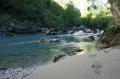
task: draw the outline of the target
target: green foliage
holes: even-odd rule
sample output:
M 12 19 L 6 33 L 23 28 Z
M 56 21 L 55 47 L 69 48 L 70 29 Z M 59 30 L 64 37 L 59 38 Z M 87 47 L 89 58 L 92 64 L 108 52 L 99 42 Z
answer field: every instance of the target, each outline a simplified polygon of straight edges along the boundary
M 11 21 L 12 17 L 6 14 L 1 14 L 0 17 L 0 25 L 3 26 L 5 25 L 3 24 L 7 24 Z
M 114 25 L 115 25 L 114 20 L 113 22 L 112 15 L 110 9 L 110 7 L 106 7 L 108 6 L 102 8 L 102 9 L 91 7 L 89 7 L 88 11 L 85 17 L 81 17 L 81 24 L 87 27 L 88 28 L 92 29 L 93 30 L 100 29 L 101 30 L 105 30 L 105 29 Z
M 93 29 L 93 30 L 97 28 L 98 29 L 104 29 L 112 24 L 112 21 L 110 16 L 107 15 L 110 14 L 108 10 L 105 10 L 98 13 L 100 14 L 96 13 L 98 12 L 96 9 L 92 8 L 90 8 L 86 17 L 81 17 L 81 14 L 79 10 L 75 8 L 73 4 L 71 3 L 67 4 L 67 8 L 65 9 L 64 9 L 59 5 L 55 2 L 51 0 L 0 0 L 0 30 L 1 28 L 2 27 L 10 27 L 12 28 L 10 24 L 11 22 L 16 24 L 17 29 L 19 29 L 20 28 L 19 32 L 20 31 L 22 27 L 22 29 L 28 33 L 35 32 L 32 30 L 40 28 L 39 29 L 39 30 L 43 28 L 54 29 L 60 30 L 61 31 L 65 31 L 70 28 L 73 28 L 75 26 L 79 27 L 79 26 L 83 25 L 88 28 Z M 92 17 L 95 16 L 94 18 Z M 11 31 L 14 32 L 16 31 Z M 36 32 L 38 32 L 37 30 Z
M 79 25 L 80 19 L 80 11 L 78 9 L 74 8 L 74 7 L 71 3 L 67 5 L 67 8 L 64 13 L 63 18 L 64 16 L 65 25 L 70 27 L 77 26 Z

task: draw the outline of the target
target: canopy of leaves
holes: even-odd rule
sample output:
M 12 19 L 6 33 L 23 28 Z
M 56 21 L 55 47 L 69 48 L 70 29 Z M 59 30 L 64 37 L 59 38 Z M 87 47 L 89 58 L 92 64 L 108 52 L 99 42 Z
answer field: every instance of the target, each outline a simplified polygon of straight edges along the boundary
M 96 10 L 92 11 L 91 10 L 93 9 L 88 9 L 90 10 L 86 17 L 82 18 L 81 15 L 80 11 L 76 8 L 74 6 L 72 3 L 67 4 L 67 8 L 65 9 L 64 9 L 58 4 L 52 0 L 0 0 L 0 29 L 7 29 L 12 28 L 12 32 L 14 30 L 15 33 L 15 30 L 13 28 L 13 24 L 10 23 L 14 23 L 15 28 L 19 28 L 23 30 L 28 32 L 32 32 L 33 29 L 37 29 L 36 33 L 37 32 L 43 28 L 45 28 L 52 29 L 50 28 L 58 29 L 64 31 L 70 28 L 73 28 L 74 26 L 78 27 L 82 25 L 83 25 L 89 28 L 94 29 L 98 28 L 99 29 L 103 29 L 109 26 L 111 18 L 109 18 L 106 16 L 104 16 L 104 12 L 102 12 L 95 17 L 97 18 L 92 18 L 93 14 L 94 16 L 94 11 L 98 12 Z

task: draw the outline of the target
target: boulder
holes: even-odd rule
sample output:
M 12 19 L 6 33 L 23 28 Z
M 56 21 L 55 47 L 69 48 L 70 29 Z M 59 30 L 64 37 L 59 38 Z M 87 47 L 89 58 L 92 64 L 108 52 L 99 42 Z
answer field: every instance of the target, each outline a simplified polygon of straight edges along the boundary
M 88 36 L 82 39 L 87 42 L 91 42 L 95 40 L 95 37 L 93 36 Z
M 49 42 L 52 43 L 58 43 L 62 41 L 58 39 L 57 39 L 50 39 Z
M 48 42 L 50 41 L 46 38 L 40 38 L 39 41 L 42 42 Z
M 63 54 L 60 54 L 56 55 L 53 59 L 53 63 L 57 62 L 58 61 L 64 57 L 67 56 Z
M 73 52 L 82 52 L 84 50 L 82 49 L 77 48 L 73 50 L 75 51 Z
M 58 33 L 57 34 L 58 30 L 54 29 L 53 29 L 51 30 L 45 34 L 48 35 L 57 35 Z
M 0 67 L 0 71 L 3 70 L 8 70 L 6 68 L 2 67 Z
M 119 32 L 120 28 L 120 27 L 110 27 L 112 28 L 107 28 L 106 30 L 102 35 L 96 44 L 96 46 L 99 50 L 100 49 L 111 47 L 113 46 L 120 45 L 120 30 Z
M 74 35 L 78 35 L 81 36 L 86 34 L 81 30 L 72 34 Z
M 89 36 L 88 38 L 92 41 L 94 41 L 95 40 L 94 36 Z
M 68 51 L 67 53 L 69 56 L 76 55 L 78 51 L 79 52 L 82 52 L 83 50 L 84 49 L 74 48 L 72 50 L 70 49 L 72 51 Z

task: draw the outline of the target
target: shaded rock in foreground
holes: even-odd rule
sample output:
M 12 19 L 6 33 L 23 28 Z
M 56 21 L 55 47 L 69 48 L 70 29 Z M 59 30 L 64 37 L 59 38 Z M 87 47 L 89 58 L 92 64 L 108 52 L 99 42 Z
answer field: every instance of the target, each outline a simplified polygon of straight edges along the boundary
M 42 42 L 48 42 L 50 41 L 46 38 L 40 38 L 39 41 Z
M 82 49 L 77 48 L 73 50 L 75 50 L 75 52 L 82 52 L 84 50 Z
M 107 30 L 106 30 L 98 41 L 96 45 L 96 47 L 100 49 L 105 48 L 112 47 L 110 46 L 120 45 L 120 27 L 113 27 L 111 28 L 107 28 Z
M 57 62 L 58 61 L 64 57 L 67 56 L 63 54 L 60 54 L 56 55 L 53 59 L 53 63 Z
M 84 50 L 79 48 L 75 48 L 73 49 L 71 50 L 73 51 L 68 51 L 68 55 L 70 56 L 78 54 L 76 53 L 78 52 L 82 52 Z
M 6 70 L 8 69 L 4 67 L 0 67 L 0 71 L 2 70 Z

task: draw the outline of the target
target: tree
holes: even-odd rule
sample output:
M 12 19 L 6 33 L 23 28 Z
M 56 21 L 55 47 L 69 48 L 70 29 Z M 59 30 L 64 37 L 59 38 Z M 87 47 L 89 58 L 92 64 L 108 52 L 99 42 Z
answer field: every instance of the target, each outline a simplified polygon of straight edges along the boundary
M 64 16 L 65 25 L 69 27 L 76 26 L 79 24 L 80 20 L 80 15 L 81 15 L 79 10 L 74 7 L 73 4 L 69 3 L 68 5 L 67 3 L 67 8 L 64 13 L 63 18 Z
M 120 28 L 120 20 L 119 15 L 120 11 L 119 7 L 120 9 L 120 4 L 119 6 L 120 2 L 119 0 L 109 0 L 110 4 L 111 4 L 111 8 L 114 20 L 115 20 L 116 24 L 116 25 L 113 26 L 106 29 L 104 33 L 100 39 L 97 44 L 97 47 L 103 48 L 106 47 L 110 47 L 116 45 L 120 45 L 120 40 L 119 42 L 120 38 L 120 30 L 119 32 Z

